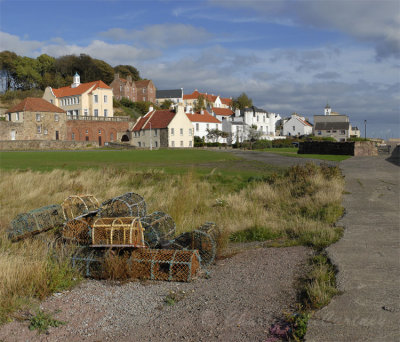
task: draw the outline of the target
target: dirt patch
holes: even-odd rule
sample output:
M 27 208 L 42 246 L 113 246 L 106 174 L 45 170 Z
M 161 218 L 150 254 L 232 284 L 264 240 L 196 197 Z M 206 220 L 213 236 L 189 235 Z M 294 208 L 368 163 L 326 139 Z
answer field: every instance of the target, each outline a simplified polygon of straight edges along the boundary
M 161 341 L 262 341 L 266 339 L 269 326 L 285 312 L 293 309 L 296 297 L 294 285 L 296 278 L 304 272 L 306 262 L 312 250 L 304 247 L 292 247 L 290 248 L 260 248 L 244 251 L 227 259 L 219 260 L 215 266 L 211 267 L 209 279 L 201 278 L 189 283 L 147 282 L 132 282 L 121 285 L 116 285 L 109 282 L 89 280 L 69 292 L 54 295 L 40 305 L 43 310 L 53 312 L 61 310 L 53 317 L 68 323 L 58 328 L 50 328 L 48 335 L 40 335 L 28 329 L 28 322 L 13 322 L 0 327 L 0 340 L 5 342 L 18 341 Z M 171 300 L 168 306 L 164 301 L 172 291 L 180 294 L 179 300 Z

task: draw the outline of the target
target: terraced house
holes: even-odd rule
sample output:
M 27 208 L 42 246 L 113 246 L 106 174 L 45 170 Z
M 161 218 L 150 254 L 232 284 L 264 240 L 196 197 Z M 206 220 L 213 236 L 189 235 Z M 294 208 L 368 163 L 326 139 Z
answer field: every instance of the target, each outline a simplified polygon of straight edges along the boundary
M 76 73 L 73 78 L 73 83 L 69 86 L 56 89 L 57 88 L 47 87 L 42 98 L 66 111 L 68 117 L 73 117 L 83 116 L 104 117 L 113 117 L 113 89 L 100 80 L 86 83 L 80 83 L 80 76 Z
M 131 143 L 135 146 L 142 148 L 157 148 L 161 147 L 180 148 L 189 148 L 193 147 L 193 125 L 187 116 L 184 111 L 183 104 L 178 104 L 175 110 L 153 110 L 151 107 L 148 113 L 137 121 L 132 130 L 132 138 Z

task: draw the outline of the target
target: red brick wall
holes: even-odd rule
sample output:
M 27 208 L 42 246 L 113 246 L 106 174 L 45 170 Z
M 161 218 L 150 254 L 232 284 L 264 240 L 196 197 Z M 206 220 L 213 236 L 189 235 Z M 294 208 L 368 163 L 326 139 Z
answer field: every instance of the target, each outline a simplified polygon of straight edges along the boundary
M 68 120 L 66 124 L 67 124 L 67 140 L 69 141 L 73 140 L 78 141 L 96 141 L 104 145 L 105 142 L 117 141 L 117 132 L 124 132 L 129 129 L 129 122 L 99 121 L 73 120 Z M 99 138 L 99 137 L 101 137 L 101 142 Z M 73 133 L 74 135 L 74 140 L 73 137 Z

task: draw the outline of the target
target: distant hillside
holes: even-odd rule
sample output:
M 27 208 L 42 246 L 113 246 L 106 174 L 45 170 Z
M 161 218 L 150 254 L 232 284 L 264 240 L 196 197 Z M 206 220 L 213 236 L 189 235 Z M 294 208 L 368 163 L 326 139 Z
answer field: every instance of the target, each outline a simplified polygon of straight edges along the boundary
M 44 90 L 48 86 L 56 88 L 71 85 L 73 76 L 76 72 L 80 75 L 82 83 L 94 81 L 99 79 L 108 84 L 112 82 L 115 73 L 119 73 L 121 77 L 125 78 L 130 74 L 133 80 L 141 80 L 139 72 L 134 66 L 126 65 L 120 65 L 113 67 L 101 60 L 93 58 L 85 54 L 77 55 L 68 55 L 55 58 L 45 54 L 40 55 L 37 59 L 18 55 L 13 52 L 3 50 L 0 54 L 0 92 L 6 92 L 12 90 L 26 91 L 34 89 Z

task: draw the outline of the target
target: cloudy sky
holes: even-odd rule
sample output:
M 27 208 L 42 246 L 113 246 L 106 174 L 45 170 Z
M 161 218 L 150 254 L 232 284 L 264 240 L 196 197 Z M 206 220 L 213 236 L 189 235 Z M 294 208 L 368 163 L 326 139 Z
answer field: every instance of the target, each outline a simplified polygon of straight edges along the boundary
M 56 57 L 63 55 L 85 53 L 95 58 L 103 59 L 112 65 L 129 64 L 138 68 L 142 77 L 152 79 L 158 89 L 184 88 L 184 93 L 190 93 L 195 89 L 228 97 L 246 92 L 256 106 L 286 116 L 295 111 L 312 119 L 314 114 L 322 114 L 327 101 L 334 111 L 349 115 L 352 124 L 358 126 L 364 135 L 364 120 L 367 120 L 367 136 L 388 138 L 399 137 L 400 85 L 400 1 L 396 0 L 222 0 L 187 1 L 151 0 L 144 1 L 128 0 L 71 0 L 67 1 L 57 0 L 0 0 L 0 50 L 11 50 L 20 55 L 35 57 L 43 53 Z

